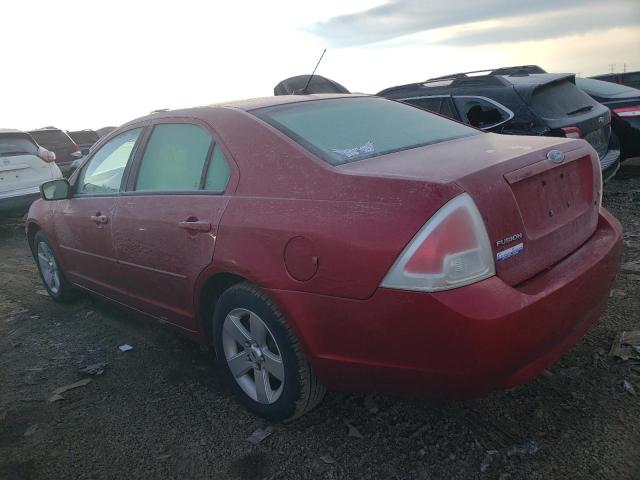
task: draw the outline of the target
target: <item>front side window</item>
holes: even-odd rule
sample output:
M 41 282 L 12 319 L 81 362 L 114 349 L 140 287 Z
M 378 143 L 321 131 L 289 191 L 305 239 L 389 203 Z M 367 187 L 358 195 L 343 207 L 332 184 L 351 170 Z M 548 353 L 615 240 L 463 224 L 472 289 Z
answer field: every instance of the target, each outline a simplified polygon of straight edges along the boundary
M 120 191 L 124 171 L 133 151 L 136 142 L 143 128 L 137 128 L 122 133 L 105 144 L 96 152 L 83 169 L 78 179 L 76 194 L 80 195 L 95 194 L 105 194 L 116 193 Z
M 485 129 L 493 127 L 510 119 L 513 115 L 504 108 L 486 99 L 478 97 L 467 97 L 461 96 L 459 97 L 454 97 L 454 101 L 463 121 L 477 128 Z
M 468 127 L 406 104 L 377 97 L 354 97 L 302 102 L 258 109 L 251 112 L 330 164 L 338 165 L 390 153 L 477 134 L 478 132 Z
M 135 191 L 191 191 L 199 189 L 204 166 L 213 140 L 210 134 L 202 127 L 192 124 L 160 124 L 155 126 L 145 149 L 135 187 Z

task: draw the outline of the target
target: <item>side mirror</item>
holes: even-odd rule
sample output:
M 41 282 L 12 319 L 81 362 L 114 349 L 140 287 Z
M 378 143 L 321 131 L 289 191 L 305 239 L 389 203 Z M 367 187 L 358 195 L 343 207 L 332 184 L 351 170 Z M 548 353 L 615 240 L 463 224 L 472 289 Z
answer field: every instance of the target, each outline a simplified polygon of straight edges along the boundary
M 43 183 L 40 187 L 41 197 L 46 201 L 50 201 L 66 199 L 70 197 L 71 187 L 67 179 L 58 179 Z

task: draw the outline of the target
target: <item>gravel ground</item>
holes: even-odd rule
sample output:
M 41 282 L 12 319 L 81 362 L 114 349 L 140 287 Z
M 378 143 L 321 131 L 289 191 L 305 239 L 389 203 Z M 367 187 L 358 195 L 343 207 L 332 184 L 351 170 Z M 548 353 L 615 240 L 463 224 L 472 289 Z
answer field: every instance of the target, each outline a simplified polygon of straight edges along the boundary
M 247 479 L 336 479 L 340 478 L 387 479 L 493 478 L 498 479 L 600 478 L 617 479 L 640 478 L 640 373 L 630 365 L 607 357 L 613 339 L 619 331 L 640 329 L 640 274 L 621 272 L 601 323 L 543 375 L 524 386 L 473 401 L 449 403 L 330 393 L 317 409 L 291 424 L 269 425 L 241 409 L 233 400 L 208 352 L 154 323 L 107 304 L 87 298 L 69 306 L 54 304 L 43 292 L 18 221 L 4 220 L 0 229 L 0 479 L 132 478 Z M 626 227 L 624 261 L 640 260 L 640 162 L 625 165 L 605 190 L 604 203 Z M 88 384 L 63 393 L 64 400 L 48 402 L 55 389 L 91 377 Z M 78 369 L 103 360 L 109 364 L 101 376 L 89 377 Z M 258 428 L 271 428 L 271 435 L 255 446 L 246 438 Z M 624 379 L 636 386 L 637 396 L 623 390 Z M 121 353 L 116 346 L 127 343 L 134 348 Z

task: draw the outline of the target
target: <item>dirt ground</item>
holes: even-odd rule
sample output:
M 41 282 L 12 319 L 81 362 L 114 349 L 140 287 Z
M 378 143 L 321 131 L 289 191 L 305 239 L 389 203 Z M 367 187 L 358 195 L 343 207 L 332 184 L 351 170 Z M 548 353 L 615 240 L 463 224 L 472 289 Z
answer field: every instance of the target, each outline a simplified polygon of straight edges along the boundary
M 268 425 L 236 405 L 207 352 L 153 322 L 89 298 L 68 306 L 57 305 L 44 295 L 18 221 L 3 219 L 0 236 L 0 479 L 149 479 L 164 478 L 199 479 L 467 479 L 640 478 L 640 374 L 637 367 L 607 357 L 613 339 L 619 331 L 640 329 L 640 274 L 621 272 L 601 323 L 543 375 L 524 386 L 473 401 L 448 403 L 329 393 L 318 409 L 291 424 Z M 625 165 L 605 190 L 604 203 L 625 226 L 624 261 L 640 260 L 640 162 Z M 48 402 L 55 389 L 91 377 L 91 383 L 62 394 L 65 400 Z M 78 368 L 101 361 L 109 362 L 102 376 L 89 377 Z M 246 438 L 259 427 L 272 428 L 271 435 L 256 446 Z M 637 397 L 623 389 L 625 379 L 637 390 Z M 121 353 L 116 346 L 127 343 L 134 348 Z

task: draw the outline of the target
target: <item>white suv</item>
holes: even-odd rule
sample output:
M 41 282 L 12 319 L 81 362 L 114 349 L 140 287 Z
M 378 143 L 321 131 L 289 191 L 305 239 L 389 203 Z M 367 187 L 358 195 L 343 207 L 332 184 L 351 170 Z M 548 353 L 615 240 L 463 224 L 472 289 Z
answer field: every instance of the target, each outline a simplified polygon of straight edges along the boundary
M 62 174 L 55 162 L 55 154 L 38 145 L 28 133 L 17 130 L 0 129 L 0 215 L 15 210 L 27 210 L 31 202 L 39 196 L 39 187 L 45 181 L 62 178 Z

